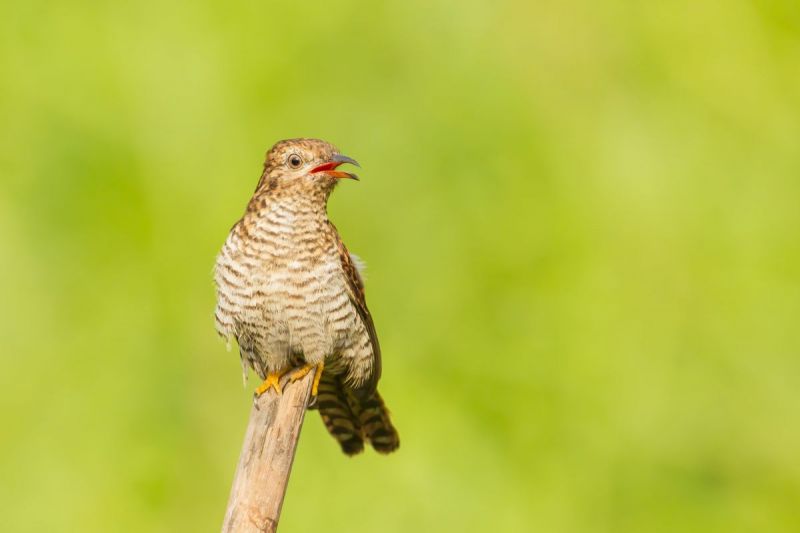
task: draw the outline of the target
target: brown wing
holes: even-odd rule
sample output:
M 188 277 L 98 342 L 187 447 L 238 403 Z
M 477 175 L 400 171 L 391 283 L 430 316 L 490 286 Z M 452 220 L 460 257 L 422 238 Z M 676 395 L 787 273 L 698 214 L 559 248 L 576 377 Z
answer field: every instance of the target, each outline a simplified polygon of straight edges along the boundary
M 381 351 L 372 317 L 366 305 L 364 283 L 346 247 L 342 241 L 334 225 L 329 222 L 335 236 L 340 259 L 347 284 L 348 293 L 351 301 L 354 305 L 368 333 L 372 347 L 374 359 L 371 378 L 365 383 L 365 387 L 369 393 L 374 391 L 381 374 Z

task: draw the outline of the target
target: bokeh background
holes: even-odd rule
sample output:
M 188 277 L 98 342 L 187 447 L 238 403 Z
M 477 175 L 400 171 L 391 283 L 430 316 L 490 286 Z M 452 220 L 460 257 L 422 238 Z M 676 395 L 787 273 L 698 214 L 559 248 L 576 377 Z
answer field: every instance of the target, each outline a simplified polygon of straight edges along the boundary
M 238 358 L 214 335 L 212 267 L 216 253 L 256 185 L 265 151 L 282 137 L 324 137 L 363 163 L 362 182 L 342 184 L 332 199 L 329 212 L 352 250 L 368 261 L 368 296 L 384 350 L 383 390 L 403 439 L 399 454 L 343 457 L 313 412 L 307 419 L 282 517 L 282 531 L 800 532 L 800 4 L 788 1 L 662 2 L 564 1 L 240 2 L 65 2 L 12 0 L 0 4 L 0 478 L 1 531 L 217 531 L 220 526 L 256 382 L 242 388 Z

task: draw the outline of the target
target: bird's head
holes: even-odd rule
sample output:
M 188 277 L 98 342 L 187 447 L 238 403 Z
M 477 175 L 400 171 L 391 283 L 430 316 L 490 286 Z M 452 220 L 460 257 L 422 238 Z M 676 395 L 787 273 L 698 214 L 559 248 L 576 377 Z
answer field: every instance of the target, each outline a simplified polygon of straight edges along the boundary
M 327 195 L 341 179 L 359 179 L 355 174 L 338 170 L 339 166 L 346 163 L 359 166 L 356 160 L 341 154 L 335 146 L 318 139 L 289 139 L 277 142 L 267 154 L 263 173 L 256 190 L 264 189 L 293 191 L 321 192 Z

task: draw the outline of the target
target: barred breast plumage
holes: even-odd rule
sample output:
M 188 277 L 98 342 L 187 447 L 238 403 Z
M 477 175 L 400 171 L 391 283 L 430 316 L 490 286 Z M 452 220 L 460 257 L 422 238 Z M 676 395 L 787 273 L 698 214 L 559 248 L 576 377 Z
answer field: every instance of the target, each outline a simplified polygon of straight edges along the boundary
M 348 295 L 337 245 L 335 230 L 324 213 L 318 212 L 307 198 L 301 197 L 278 202 L 262 199 L 235 225 L 224 245 L 217 262 L 216 277 L 219 293 L 216 317 L 218 331 L 227 338 L 234 337 L 238 339 L 243 358 L 263 379 L 269 371 L 276 372 L 290 366 L 293 357 L 303 357 L 309 364 L 317 364 L 330 355 L 329 368 L 341 357 L 352 361 L 348 381 L 356 387 L 366 382 L 372 363 L 372 352 L 367 331 Z
M 387 452 L 395 449 L 400 442 L 375 387 L 380 374 L 380 349 L 372 322 L 363 297 L 363 284 L 351 258 L 326 212 L 327 199 L 340 177 L 353 176 L 336 170 L 340 160 L 353 161 L 338 155 L 337 149 L 322 141 L 301 139 L 279 142 L 268 154 L 263 175 L 243 217 L 234 225 L 217 258 L 214 277 L 217 287 L 216 327 L 219 335 L 238 342 L 244 371 L 250 366 L 263 379 L 304 363 L 322 368 L 318 405 L 326 426 L 348 455 L 360 451 L 366 438 L 379 451 Z

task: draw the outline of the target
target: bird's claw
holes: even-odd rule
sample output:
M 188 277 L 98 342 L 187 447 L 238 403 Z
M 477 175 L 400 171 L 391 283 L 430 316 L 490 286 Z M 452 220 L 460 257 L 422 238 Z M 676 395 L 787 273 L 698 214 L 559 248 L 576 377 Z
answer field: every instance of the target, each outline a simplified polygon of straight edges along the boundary
M 255 406 L 258 407 L 257 401 L 259 397 L 270 389 L 274 389 L 279 396 L 282 394 L 281 378 L 288 373 L 288 382 L 291 383 L 299 380 L 306 376 L 312 369 L 316 369 L 312 385 L 311 398 L 309 402 L 309 406 L 315 405 L 318 394 L 319 383 L 321 378 L 324 367 L 324 362 L 317 365 L 306 364 L 296 369 L 290 373 L 288 369 L 280 372 L 272 372 L 268 373 L 266 379 L 254 390 L 253 401 Z
M 306 364 L 296 370 L 290 374 L 289 381 L 292 382 L 296 381 L 306 376 L 312 369 L 316 368 L 316 370 L 312 384 L 311 397 L 309 402 L 309 406 L 313 406 L 316 402 L 318 394 L 319 383 L 324 369 L 324 361 L 316 365 Z
M 269 372 L 265 380 L 255 389 L 254 396 L 257 398 L 266 392 L 273 387 L 278 395 L 282 395 L 282 388 L 280 384 L 280 379 L 286 372 Z

